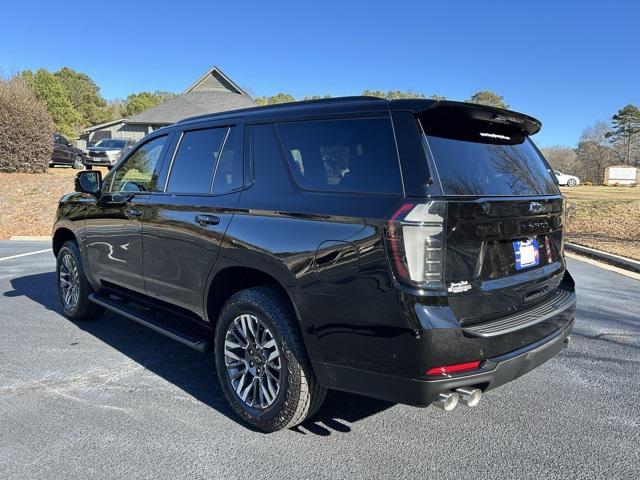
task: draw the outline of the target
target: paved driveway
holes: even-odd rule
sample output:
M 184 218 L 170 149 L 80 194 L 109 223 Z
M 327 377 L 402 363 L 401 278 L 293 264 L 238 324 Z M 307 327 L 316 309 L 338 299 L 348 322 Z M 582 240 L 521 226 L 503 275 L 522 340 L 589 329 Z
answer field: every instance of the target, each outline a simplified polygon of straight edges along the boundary
M 112 313 L 90 322 L 72 322 L 61 316 L 54 289 L 54 258 L 47 252 L 5 260 L 1 258 L 47 248 L 47 244 L 0 242 L 0 474 L 1 478 L 240 478 L 378 478 L 401 477 L 450 479 L 479 478 L 634 478 L 640 471 L 640 282 L 573 259 L 569 265 L 578 284 L 579 307 L 572 345 L 560 355 L 524 377 L 487 394 L 477 409 L 461 407 L 450 414 L 433 408 L 419 409 L 332 391 L 317 417 L 298 428 L 267 435 L 249 430 L 239 423 L 226 405 L 213 371 L 211 356 L 198 353 Z

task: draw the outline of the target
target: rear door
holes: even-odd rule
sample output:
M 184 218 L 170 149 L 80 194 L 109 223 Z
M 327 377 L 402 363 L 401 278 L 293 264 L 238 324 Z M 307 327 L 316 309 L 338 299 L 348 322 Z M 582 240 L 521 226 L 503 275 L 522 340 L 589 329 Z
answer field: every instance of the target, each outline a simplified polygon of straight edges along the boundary
M 167 301 L 202 315 L 203 294 L 208 274 L 216 261 L 221 241 L 232 218 L 243 184 L 243 164 L 242 157 L 243 125 L 236 121 L 223 124 L 207 124 L 182 129 L 177 132 L 172 156 L 167 158 L 161 191 L 152 194 L 145 206 L 145 217 L 143 229 L 144 254 L 143 265 L 146 294 Z
M 563 200 L 550 168 L 522 129 L 502 124 L 462 117 L 455 122 L 441 121 L 428 115 L 421 119 L 426 148 L 442 192 L 447 201 L 445 271 L 444 277 L 451 307 L 463 323 L 481 321 L 523 309 L 559 294 L 558 290 L 565 268 L 562 252 L 563 232 Z

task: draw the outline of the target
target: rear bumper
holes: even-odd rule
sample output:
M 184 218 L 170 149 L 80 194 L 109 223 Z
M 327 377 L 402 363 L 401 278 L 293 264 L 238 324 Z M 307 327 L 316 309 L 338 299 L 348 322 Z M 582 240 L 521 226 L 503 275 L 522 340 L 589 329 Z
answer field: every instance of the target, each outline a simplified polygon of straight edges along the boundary
M 313 364 L 319 382 L 326 387 L 369 396 L 393 402 L 417 406 L 428 406 L 440 394 L 465 386 L 475 386 L 485 391 L 495 388 L 519 377 L 535 368 L 558 354 L 566 344 L 574 323 L 573 317 L 562 328 L 550 335 L 517 350 L 485 360 L 479 369 L 467 374 L 462 374 L 435 379 L 411 379 L 318 362 Z

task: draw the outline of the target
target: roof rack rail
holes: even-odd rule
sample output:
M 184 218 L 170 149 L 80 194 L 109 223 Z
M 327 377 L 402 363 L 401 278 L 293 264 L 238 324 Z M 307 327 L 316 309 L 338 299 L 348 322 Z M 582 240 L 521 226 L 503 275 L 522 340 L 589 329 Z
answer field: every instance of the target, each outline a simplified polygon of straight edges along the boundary
M 330 97 L 326 98 L 305 100 L 283 103 L 252 107 L 222 112 L 207 114 L 184 118 L 175 123 L 178 124 L 201 119 L 216 116 L 239 114 L 258 111 L 286 108 L 294 106 L 309 105 L 328 103 L 342 103 L 362 101 L 389 101 L 383 98 L 371 96 L 345 96 L 341 97 Z

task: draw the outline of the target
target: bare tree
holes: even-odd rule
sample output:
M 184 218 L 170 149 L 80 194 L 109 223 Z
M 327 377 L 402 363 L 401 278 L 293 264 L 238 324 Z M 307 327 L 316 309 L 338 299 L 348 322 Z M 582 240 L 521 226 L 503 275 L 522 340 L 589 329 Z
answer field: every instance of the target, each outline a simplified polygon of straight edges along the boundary
M 564 173 L 573 174 L 577 173 L 578 168 L 575 149 L 564 146 L 552 146 L 550 147 L 541 148 L 541 151 L 551 166 L 555 169 Z
M 576 157 L 579 174 L 582 178 L 595 184 L 601 184 L 604 180 L 604 171 L 606 167 L 620 161 L 619 153 L 613 148 L 607 135 L 610 129 L 609 125 L 605 122 L 600 121 L 589 127 L 584 130 L 576 150 Z

